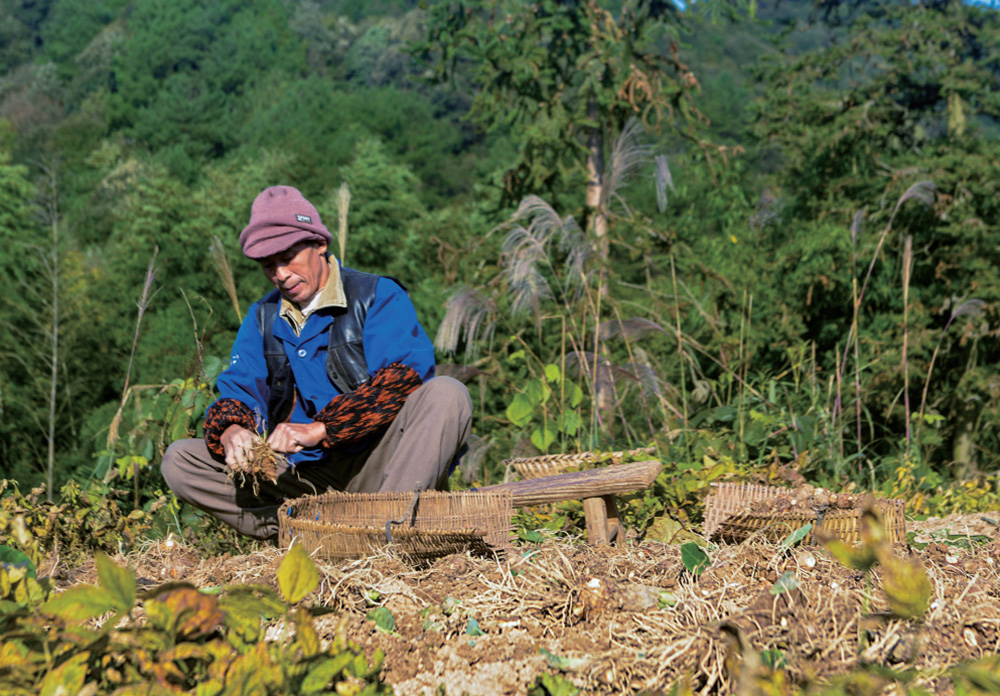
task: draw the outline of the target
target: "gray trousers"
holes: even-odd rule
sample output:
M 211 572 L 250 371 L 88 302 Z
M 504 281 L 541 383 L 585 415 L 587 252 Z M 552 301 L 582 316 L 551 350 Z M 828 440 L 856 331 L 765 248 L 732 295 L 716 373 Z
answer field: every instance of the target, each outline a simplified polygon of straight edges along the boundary
M 174 442 L 164 455 L 161 470 L 168 485 L 179 499 L 214 516 L 243 534 L 260 539 L 276 539 L 278 532 L 277 510 L 286 499 L 333 490 L 356 492 L 397 492 L 446 488 L 449 467 L 464 445 L 470 430 L 472 406 L 468 391 L 462 383 L 449 377 L 436 377 L 426 382 L 408 397 L 403 407 L 384 435 L 367 450 L 351 454 L 332 452 L 329 458 L 321 462 L 304 463 L 293 469 L 279 465 L 277 483 L 259 479 L 259 494 L 255 495 L 249 481 L 240 486 L 230 477 L 228 466 L 212 457 L 202 439 L 188 439 Z

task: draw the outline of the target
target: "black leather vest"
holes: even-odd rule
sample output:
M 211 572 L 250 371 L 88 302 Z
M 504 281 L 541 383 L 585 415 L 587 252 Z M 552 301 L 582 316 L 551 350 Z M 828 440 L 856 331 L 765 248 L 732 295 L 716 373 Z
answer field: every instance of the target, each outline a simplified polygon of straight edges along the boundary
M 347 303 L 347 308 L 333 308 L 334 320 L 330 328 L 326 364 L 328 379 L 342 394 L 352 391 L 369 380 L 364 350 L 363 337 L 365 319 L 374 299 L 377 282 L 381 276 L 365 273 L 342 266 L 341 276 Z M 275 289 L 258 304 L 257 317 L 263 340 L 264 355 L 268 371 L 267 384 L 269 389 L 268 408 L 268 422 L 271 429 L 289 417 L 294 405 L 295 385 L 290 363 L 284 350 L 283 343 L 273 336 L 273 324 L 280 311 L 281 294 Z M 396 279 L 387 277 L 405 290 L 405 286 Z

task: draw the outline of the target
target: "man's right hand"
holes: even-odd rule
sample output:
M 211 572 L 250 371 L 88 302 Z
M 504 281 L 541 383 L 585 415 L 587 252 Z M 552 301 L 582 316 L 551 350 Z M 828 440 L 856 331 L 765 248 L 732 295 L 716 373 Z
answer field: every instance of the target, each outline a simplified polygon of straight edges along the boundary
M 225 460 L 231 471 L 245 471 L 249 463 L 249 457 L 255 438 L 255 433 L 237 424 L 232 424 L 223 433 L 220 440 L 225 452 Z

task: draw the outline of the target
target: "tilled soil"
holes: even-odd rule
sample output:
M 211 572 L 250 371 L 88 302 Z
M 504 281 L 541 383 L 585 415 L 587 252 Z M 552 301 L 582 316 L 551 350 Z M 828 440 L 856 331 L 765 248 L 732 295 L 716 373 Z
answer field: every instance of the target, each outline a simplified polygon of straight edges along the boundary
M 649 542 L 597 548 L 555 539 L 485 559 L 453 554 L 419 570 L 388 554 L 336 564 L 319 563 L 323 583 L 308 601 L 339 610 L 316 619 L 321 634 L 331 638 L 339 623 L 347 621 L 347 635 L 370 651 L 380 647 L 386 654 L 383 677 L 400 695 L 435 694 L 442 684 L 447 694 L 523 694 L 540 674 L 559 671 L 588 693 L 628 694 L 665 688 L 680 679 L 689 679 L 695 693 L 718 694 L 734 692 L 734 665 L 757 665 L 759 655 L 786 665 L 790 678 L 803 681 L 827 680 L 864 662 L 940 675 L 947 666 L 1000 652 L 1000 549 L 996 526 L 974 514 L 908 525 L 916 533 L 913 547 L 898 545 L 895 553 L 919 559 L 932 583 L 932 601 L 922 623 L 889 618 L 877 566 L 871 577 L 843 566 L 819 547 L 788 550 L 758 541 L 710 549 L 711 566 L 697 578 L 684 570 L 679 547 Z M 187 580 L 202 587 L 249 582 L 275 585 L 282 552 L 272 548 L 249 555 L 198 560 L 189 549 L 160 544 L 126 558 L 144 586 L 171 580 Z M 395 620 L 395 631 L 387 634 L 365 617 L 376 606 L 388 607 Z M 947 679 L 924 677 L 924 686 L 934 693 L 950 693 Z M 793 573 L 798 586 L 776 594 L 775 584 L 787 572 Z M 86 567 L 67 580 L 92 581 Z

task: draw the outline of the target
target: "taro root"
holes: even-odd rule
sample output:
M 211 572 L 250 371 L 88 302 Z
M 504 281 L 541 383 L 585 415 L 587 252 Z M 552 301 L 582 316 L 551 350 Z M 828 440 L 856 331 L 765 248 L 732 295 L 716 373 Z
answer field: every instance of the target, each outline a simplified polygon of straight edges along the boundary
M 287 465 L 288 461 L 284 455 L 275 451 L 261 436 L 256 436 L 243 466 L 230 466 L 230 476 L 241 485 L 250 477 L 254 494 L 259 496 L 259 480 L 263 478 L 275 484 L 277 480 L 277 472 L 279 464 Z
M 811 514 L 823 512 L 830 510 L 847 510 L 861 508 L 861 496 L 844 493 L 835 493 L 822 488 L 806 485 L 783 492 L 776 496 L 751 502 L 743 512 L 762 516 L 766 516 L 780 513 L 802 513 Z

